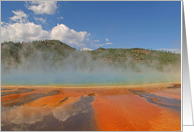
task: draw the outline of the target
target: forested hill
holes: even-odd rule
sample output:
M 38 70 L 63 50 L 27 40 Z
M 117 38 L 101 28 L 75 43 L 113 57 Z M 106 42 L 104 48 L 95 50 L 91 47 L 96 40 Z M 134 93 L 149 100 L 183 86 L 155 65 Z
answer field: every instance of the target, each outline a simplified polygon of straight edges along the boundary
M 95 50 L 91 51 L 81 51 L 77 50 L 62 42 L 57 40 L 45 40 L 43 41 L 36 41 L 25 43 L 21 43 L 5 42 L 1 44 L 1 63 L 9 66 L 14 65 L 18 65 L 23 62 L 30 59 L 30 58 L 34 58 L 35 59 L 41 56 L 42 60 L 49 60 L 55 62 L 62 61 L 66 59 L 66 58 L 70 59 L 72 58 L 68 58 L 71 53 L 74 57 L 78 59 L 82 56 L 86 58 L 88 56 L 94 60 L 100 60 L 105 63 L 111 64 L 117 66 L 121 66 L 130 65 L 134 68 L 137 63 L 140 64 L 144 64 L 149 65 L 154 63 L 155 67 L 162 70 L 162 66 L 170 64 L 171 65 L 181 65 L 181 54 L 171 53 L 173 52 L 160 51 L 148 49 L 139 48 L 123 49 L 117 48 L 119 49 L 111 49 L 99 48 Z M 125 62 L 130 62 L 131 63 L 127 63 Z
M 54 54 L 53 59 L 59 56 L 63 58 L 63 57 L 67 57 L 68 53 L 72 51 L 75 51 L 76 49 L 71 47 L 68 45 L 60 41 L 56 40 L 46 40 L 44 41 L 37 41 L 21 43 L 20 42 L 16 43 L 11 42 L 5 42 L 1 44 L 1 59 L 3 63 L 7 63 L 8 65 L 17 64 L 21 63 L 23 59 L 24 60 L 25 60 L 31 57 L 39 51 L 39 52 L 43 54 L 45 59 L 47 59 L 48 56 L 50 59 L 49 54 Z

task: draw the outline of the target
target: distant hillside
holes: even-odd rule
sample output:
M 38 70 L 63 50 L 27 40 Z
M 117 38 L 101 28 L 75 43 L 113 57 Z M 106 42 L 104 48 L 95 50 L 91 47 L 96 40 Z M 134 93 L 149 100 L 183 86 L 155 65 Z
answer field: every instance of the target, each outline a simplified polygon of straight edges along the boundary
M 71 47 L 68 45 L 60 41 L 56 40 L 46 40 L 44 41 L 37 41 L 25 43 L 14 43 L 10 41 L 11 42 L 5 42 L 1 44 L 1 59 L 3 63 L 7 63 L 9 65 L 14 65 L 22 62 L 22 60 L 26 60 L 38 51 L 41 53 L 46 60 L 50 55 L 51 54 L 55 56 L 51 57 L 54 59 L 67 57 L 67 56 L 71 51 L 75 51 L 76 49 Z
M 102 62 L 117 66 L 128 67 L 130 64 L 130 67 L 135 67 L 137 63 L 139 64 L 143 64 L 149 66 L 153 66 L 160 70 L 162 70 L 163 66 L 169 64 L 173 65 L 177 65 L 177 64 L 181 66 L 181 55 L 179 54 L 168 52 L 152 50 L 140 48 L 124 49 L 109 49 L 101 48 L 91 51 L 79 51 L 58 40 L 47 40 L 43 41 L 37 41 L 26 43 L 21 43 L 5 42 L 1 44 L 1 59 L 3 64 L 13 65 L 17 65 L 21 63 L 22 62 L 24 62 L 30 58 L 35 58 L 40 56 L 38 56 L 40 53 L 43 58 L 43 60 L 52 60 L 53 62 L 60 61 L 61 61 L 67 58 L 70 53 L 76 53 L 77 56 L 81 56 L 86 57 L 86 54 L 90 56 L 94 60 L 101 60 Z
M 180 63 L 181 65 L 181 55 L 179 54 L 168 52 L 161 51 L 151 50 L 140 48 L 122 49 L 109 49 L 99 48 L 99 49 L 92 51 L 91 52 L 94 60 L 100 58 L 110 63 L 112 63 L 120 65 L 123 63 L 124 63 L 129 60 L 132 60 L 131 63 L 141 63 L 149 65 L 149 64 L 157 61 L 158 65 L 157 64 L 158 68 L 162 67 L 164 65 L 172 64 L 176 64 Z

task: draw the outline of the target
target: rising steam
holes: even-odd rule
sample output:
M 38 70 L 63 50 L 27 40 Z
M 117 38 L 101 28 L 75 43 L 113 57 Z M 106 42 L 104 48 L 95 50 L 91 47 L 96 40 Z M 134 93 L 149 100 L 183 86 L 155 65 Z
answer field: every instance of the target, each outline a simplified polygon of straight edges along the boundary
M 5 63 L 1 63 L 1 81 L 2 85 L 53 85 L 60 84 L 58 85 L 77 84 L 93 84 L 97 85 L 100 84 L 105 85 L 139 84 L 148 83 L 171 82 L 181 81 L 181 67 L 180 63 L 175 65 L 169 65 L 163 66 L 163 71 L 157 70 L 156 66 L 158 65 L 158 61 L 152 61 L 149 66 L 144 64 L 138 63 L 135 64 L 135 68 L 130 65 L 133 60 L 130 58 L 125 62 L 125 66 L 118 66 L 106 62 L 101 59 L 93 59 L 90 52 L 84 51 L 74 51 L 70 53 L 67 57 L 59 61 L 51 61 L 55 54 L 50 52 L 46 52 L 47 59 L 45 61 L 45 54 L 39 51 L 37 51 L 27 59 L 21 57 L 23 61 L 19 65 L 15 66 L 14 65 L 10 66 Z

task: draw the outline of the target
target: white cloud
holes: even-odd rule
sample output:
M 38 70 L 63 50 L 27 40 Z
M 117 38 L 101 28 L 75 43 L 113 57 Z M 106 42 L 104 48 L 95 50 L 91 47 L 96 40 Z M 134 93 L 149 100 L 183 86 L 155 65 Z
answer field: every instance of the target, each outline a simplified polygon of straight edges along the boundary
M 27 21 L 27 17 L 28 17 L 23 11 L 19 10 L 20 11 L 12 11 L 12 13 L 16 14 L 12 17 L 10 17 L 11 20 L 17 22 L 21 22 L 19 23 L 26 22 Z
M 110 40 L 108 38 L 104 39 L 106 40 L 106 42 Z
M 1 33 L 2 41 L 11 41 L 9 40 L 16 41 L 30 41 L 34 40 L 51 39 L 56 39 L 67 43 L 68 44 L 74 44 L 79 47 L 83 47 L 85 45 L 81 43 L 84 40 L 87 33 L 88 32 L 84 31 L 77 32 L 74 30 L 69 28 L 63 24 L 58 25 L 54 27 L 53 28 L 50 32 L 43 30 L 41 25 L 37 25 L 32 22 L 27 22 L 29 23 L 21 23 L 7 24 L 3 26 L 1 26 Z
M 86 36 L 90 35 L 85 31 L 76 31 L 73 29 L 68 28 L 66 25 L 62 24 L 57 24 L 57 26 L 53 27 L 52 30 L 47 31 L 42 29 L 42 26 L 34 23 L 27 20 L 27 15 L 22 11 L 13 11 L 13 12 L 15 15 L 9 19 L 16 21 L 15 23 L 9 23 L 1 22 L 1 42 L 10 41 L 21 41 L 19 42 L 26 41 L 40 40 L 47 39 L 54 39 L 59 40 L 68 44 L 71 45 L 73 44 L 79 47 L 85 47 L 85 44 L 81 43 L 86 39 Z M 41 17 L 40 18 L 36 17 L 34 17 L 35 20 L 45 22 L 46 20 Z M 25 18 L 25 21 L 22 19 Z M 19 22 L 16 20 L 20 20 Z
M 88 36 L 91 36 L 90 32 L 89 34 L 88 32 Z
M 99 40 L 94 40 L 94 42 L 99 42 Z
M 102 46 L 106 44 L 95 44 L 91 43 L 92 46 L 95 47 L 101 47 Z
M 2 41 L 30 41 L 34 40 L 49 39 L 50 34 L 49 33 L 48 31 L 43 30 L 41 25 L 37 25 L 32 22 L 28 22 L 26 23 L 21 23 L 7 24 L 3 26 L 1 26 L 1 37 Z
M 89 41 L 89 39 L 86 39 L 86 41 Z
M 57 1 L 30 1 L 32 2 L 27 2 L 27 3 L 26 7 L 30 10 L 34 11 L 35 14 L 50 14 L 50 15 L 54 14 L 57 8 L 58 8 L 57 3 Z
M 107 44 L 114 44 L 110 42 L 105 44 L 109 45 Z
M 7 41 L 26 41 L 39 40 L 46 39 L 50 38 L 50 33 L 48 31 L 44 30 L 43 30 L 41 25 L 37 25 L 32 22 L 29 22 L 27 19 L 28 16 L 22 11 L 20 10 L 18 11 L 11 11 L 15 14 L 12 18 L 11 16 L 10 19 L 16 22 L 14 23 L 5 23 L 2 25 L 1 26 L 1 36 L 2 42 Z
M 38 18 L 40 17 L 35 17 L 33 18 L 37 21 L 41 21 L 43 23 L 47 22 L 46 21 L 46 19 L 41 18 L 43 17 Z
M 95 42 L 95 45 L 92 41 L 91 46 L 96 47 L 101 47 L 101 46 L 113 44 L 114 43 L 108 42 L 109 43 L 96 44 Z
M 53 27 L 51 33 L 51 37 L 52 39 L 56 39 L 59 40 L 64 41 L 69 44 L 74 44 L 79 47 L 83 46 L 85 44 L 80 43 L 86 38 L 84 37 L 88 34 L 87 33 L 86 31 L 82 31 L 78 32 L 73 29 L 68 28 L 66 25 L 62 24 L 59 25 L 58 23 L 57 26 Z
M 94 49 L 86 48 L 82 48 L 84 49 L 80 49 L 80 51 L 92 51 Z
M 2 26 L 1 24 L 1 38 L 2 42 L 7 41 L 21 41 L 19 42 L 26 41 L 40 40 L 47 39 L 54 39 L 59 40 L 65 42 L 70 45 L 73 44 L 74 44 L 79 47 L 83 47 L 85 46 L 82 42 L 87 34 L 87 32 L 86 31 L 82 31 L 78 32 L 73 29 L 68 28 L 66 25 L 62 24 L 56 26 L 50 31 L 43 30 L 41 25 L 37 25 L 32 22 L 29 22 L 25 23 L 15 23 L 11 24 L 7 23 Z
M 176 53 L 181 53 L 181 49 L 165 49 L 161 48 L 157 50 L 164 51 L 168 51 Z
M 59 17 L 56 19 L 63 19 L 63 17 Z

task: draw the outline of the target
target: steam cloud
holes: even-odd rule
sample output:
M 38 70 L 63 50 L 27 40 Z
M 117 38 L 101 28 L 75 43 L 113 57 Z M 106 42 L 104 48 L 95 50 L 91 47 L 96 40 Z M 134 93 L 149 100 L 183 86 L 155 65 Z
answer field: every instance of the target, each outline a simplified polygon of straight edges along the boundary
M 149 66 L 142 64 L 136 62 L 135 68 L 130 66 L 132 59 L 130 58 L 125 62 L 125 66 L 117 66 L 106 62 L 101 59 L 93 59 L 91 55 L 88 51 L 75 51 L 71 52 L 68 56 L 62 60 L 58 61 L 53 61 L 52 59 L 55 55 L 54 53 L 48 52 L 43 53 L 38 51 L 32 55 L 29 59 L 22 58 L 22 63 L 16 66 L 9 66 L 5 63 L 1 64 L 2 68 L 1 69 L 1 79 L 2 77 L 1 83 L 4 85 L 49 85 L 54 84 L 52 85 L 60 84 L 64 85 L 69 84 L 106 84 L 110 85 L 123 84 L 136 84 L 151 83 L 170 82 L 181 81 L 181 64 L 171 65 L 167 65 L 163 67 L 163 71 L 159 71 L 154 67 L 157 65 L 157 61 L 153 61 Z M 46 55 L 48 59 L 43 59 Z

